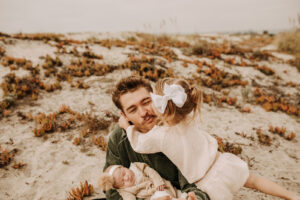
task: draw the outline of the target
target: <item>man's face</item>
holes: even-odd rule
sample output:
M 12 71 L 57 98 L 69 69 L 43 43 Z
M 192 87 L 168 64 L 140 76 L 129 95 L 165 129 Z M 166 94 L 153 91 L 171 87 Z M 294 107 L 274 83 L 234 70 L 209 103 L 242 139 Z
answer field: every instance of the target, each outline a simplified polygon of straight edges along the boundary
M 156 123 L 156 118 L 157 118 L 152 107 L 152 100 L 150 96 L 150 93 L 144 87 L 140 87 L 142 88 L 139 88 L 133 92 L 129 92 L 122 95 L 121 94 L 120 101 L 123 109 L 123 113 L 128 121 L 131 121 L 139 131 L 143 132 L 147 132 L 153 128 L 153 127 Z

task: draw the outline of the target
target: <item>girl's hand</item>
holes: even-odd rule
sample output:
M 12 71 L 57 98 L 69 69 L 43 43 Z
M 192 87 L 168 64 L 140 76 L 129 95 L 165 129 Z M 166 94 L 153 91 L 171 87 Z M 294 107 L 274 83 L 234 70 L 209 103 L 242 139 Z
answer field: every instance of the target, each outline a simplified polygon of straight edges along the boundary
M 158 191 L 163 191 L 165 188 L 165 184 L 159 186 L 155 189 Z
M 130 125 L 126 118 L 122 115 L 121 115 L 118 121 L 119 126 L 124 129 L 126 130 Z
M 188 195 L 188 200 L 197 200 L 197 199 L 194 192 L 189 192 Z

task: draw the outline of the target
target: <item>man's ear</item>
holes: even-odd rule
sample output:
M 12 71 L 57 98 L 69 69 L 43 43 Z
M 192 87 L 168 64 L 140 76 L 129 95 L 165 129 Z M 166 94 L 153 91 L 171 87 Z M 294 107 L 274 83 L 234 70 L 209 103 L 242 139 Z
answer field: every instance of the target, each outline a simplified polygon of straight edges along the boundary
M 120 112 L 121 116 L 122 116 L 128 121 L 130 125 L 134 125 L 133 124 L 127 117 L 126 114 L 122 111 Z

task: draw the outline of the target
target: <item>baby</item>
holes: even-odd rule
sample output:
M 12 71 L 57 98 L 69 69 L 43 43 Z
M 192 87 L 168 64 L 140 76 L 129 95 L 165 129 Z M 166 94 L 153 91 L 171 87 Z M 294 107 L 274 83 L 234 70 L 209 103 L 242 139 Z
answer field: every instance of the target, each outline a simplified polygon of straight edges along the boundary
M 154 200 L 161 197 L 169 196 L 173 200 L 177 196 L 175 188 L 171 184 L 170 182 L 162 178 L 154 169 L 150 168 L 147 164 L 139 162 L 131 163 L 130 168 L 126 168 L 120 165 L 113 165 L 107 168 L 103 174 L 101 174 L 98 180 L 98 185 L 102 190 L 107 191 L 114 188 L 117 189 L 122 198 L 128 200 L 134 200 L 137 198 L 141 198 L 149 200 Z M 180 199 L 179 197 L 178 200 L 184 200 L 186 195 L 185 192 Z

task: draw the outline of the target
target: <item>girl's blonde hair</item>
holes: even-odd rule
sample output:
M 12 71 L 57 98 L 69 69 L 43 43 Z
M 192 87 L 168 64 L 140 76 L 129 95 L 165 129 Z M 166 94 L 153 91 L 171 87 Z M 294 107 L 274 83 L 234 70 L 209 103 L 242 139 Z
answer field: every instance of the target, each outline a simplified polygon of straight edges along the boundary
M 168 101 L 167 106 L 164 112 L 161 116 L 161 120 L 168 123 L 170 125 L 176 125 L 176 124 L 185 120 L 190 113 L 193 112 L 192 120 L 193 119 L 194 119 L 196 115 L 197 114 L 201 115 L 200 114 L 202 102 L 202 92 L 198 86 L 193 84 L 193 85 L 189 84 L 187 80 L 183 79 L 167 78 L 163 78 L 165 79 L 160 79 L 155 85 L 155 93 L 158 95 L 164 95 L 163 90 L 164 92 L 164 86 L 166 82 L 168 85 L 175 84 L 179 85 L 183 87 L 187 96 L 186 102 L 184 103 L 183 107 L 180 108 L 175 105 L 171 100 Z

